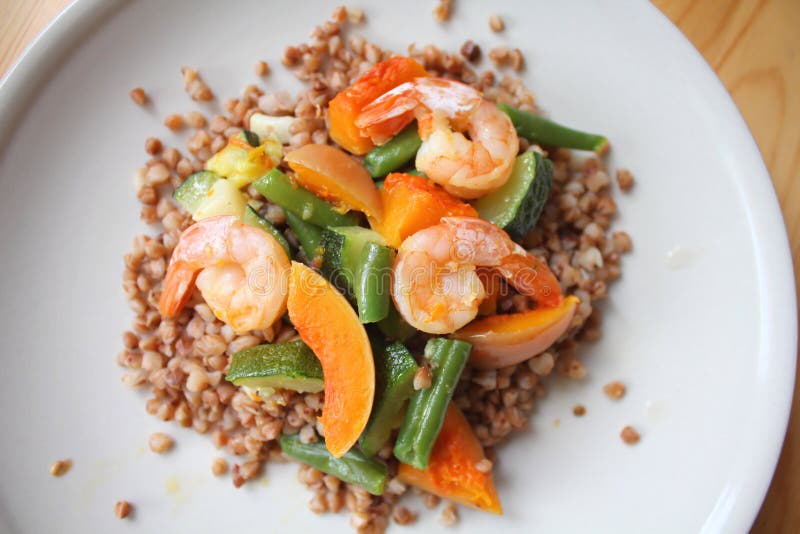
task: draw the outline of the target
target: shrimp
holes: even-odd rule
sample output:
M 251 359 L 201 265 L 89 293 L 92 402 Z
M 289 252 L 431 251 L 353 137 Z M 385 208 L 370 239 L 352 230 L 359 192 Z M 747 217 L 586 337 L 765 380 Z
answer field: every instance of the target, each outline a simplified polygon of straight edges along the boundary
M 477 267 L 490 268 L 498 273 L 519 292 L 532 298 L 540 305 L 550 307 L 559 305 L 563 299 L 558 280 L 546 265 L 513 241 L 503 230 L 491 223 L 475 217 L 443 217 L 439 224 L 421 230 L 407 238 L 400 246 L 392 270 L 392 297 L 399 314 L 416 329 L 433 334 L 446 334 L 454 332 L 475 318 L 486 293 L 478 275 Z
M 509 179 L 519 148 L 519 139 L 510 118 L 493 103 L 483 98 L 479 92 L 470 86 L 449 79 L 424 77 L 401 84 L 373 101 L 363 109 L 356 120 L 356 126 L 376 144 L 383 144 L 417 118 L 418 130 L 423 141 L 416 157 L 416 167 L 455 196 L 468 199 L 476 198 L 500 188 Z
M 236 216 L 218 216 L 203 219 L 184 230 L 170 260 L 159 303 L 159 310 L 164 317 L 174 317 L 186 304 L 196 286 L 217 318 L 229 325 L 237 333 L 269 327 L 286 312 L 290 263 L 282 246 L 270 235 L 258 228 L 244 224 Z

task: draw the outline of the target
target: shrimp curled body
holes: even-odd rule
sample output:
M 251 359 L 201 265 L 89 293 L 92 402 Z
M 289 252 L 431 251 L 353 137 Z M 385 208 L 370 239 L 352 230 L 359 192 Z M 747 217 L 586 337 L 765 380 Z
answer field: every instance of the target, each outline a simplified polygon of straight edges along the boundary
M 392 281 L 392 297 L 399 314 L 416 329 L 433 334 L 453 333 L 476 317 L 480 303 L 485 297 L 485 291 L 477 272 L 476 267 L 486 267 L 496 271 L 519 292 L 532 298 L 541 306 L 557 306 L 562 301 L 562 293 L 557 279 L 546 265 L 514 242 L 503 230 L 491 223 L 475 217 L 443 217 L 440 223 L 417 232 L 406 239 L 400 246 L 393 266 Z
M 259 228 L 247 225 L 234 216 L 218 216 L 203 219 L 184 230 L 170 260 L 159 304 L 162 316 L 172 317 L 180 311 L 191 297 L 195 284 L 217 318 L 229 325 L 235 332 L 240 333 L 255 329 L 266 329 L 285 313 L 288 291 L 289 260 L 283 248 L 274 238 Z
M 382 95 L 363 109 L 355 124 L 378 145 L 383 144 L 416 118 L 418 122 L 418 130 L 423 142 L 416 156 L 415 167 L 455 196 L 468 199 L 477 198 L 501 187 L 508 180 L 519 149 L 519 139 L 510 118 L 493 103 L 481 97 L 480 93 L 470 86 L 447 79 L 425 77 L 404 83 Z

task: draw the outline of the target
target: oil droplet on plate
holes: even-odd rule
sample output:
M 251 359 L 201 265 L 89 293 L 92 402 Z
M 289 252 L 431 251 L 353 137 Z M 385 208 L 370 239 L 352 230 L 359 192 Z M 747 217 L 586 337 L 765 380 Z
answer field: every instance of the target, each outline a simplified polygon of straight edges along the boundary
M 177 494 L 180 490 L 180 485 L 178 480 L 176 476 L 171 476 L 166 479 L 165 487 L 168 494 Z
M 692 248 L 680 246 L 675 246 L 667 252 L 665 260 L 667 267 L 671 270 L 677 270 L 691 267 L 699 258 L 701 254 L 701 249 Z

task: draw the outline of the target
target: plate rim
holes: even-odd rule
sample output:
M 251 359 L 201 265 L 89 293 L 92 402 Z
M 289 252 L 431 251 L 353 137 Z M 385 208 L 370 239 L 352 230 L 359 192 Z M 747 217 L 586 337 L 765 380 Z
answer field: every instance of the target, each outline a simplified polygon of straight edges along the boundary
M 792 405 L 798 352 L 797 337 L 797 302 L 792 255 L 783 216 L 771 178 L 754 138 L 732 97 L 707 61 L 677 26 L 653 4 L 648 3 L 652 21 L 675 44 L 676 54 L 681 56 L 693 79 L 700 78 L 713 94 L 721 111 L 714 114 L 716 120 L 726 121 L 739 147 L 739 156 L 756 175 L 749 181 L 733 180 L 742 196 L 755 252 L 756 284 L 760 295 L 759 359 L 765 359 L 772 393 L 768 400 L 755 400 L 760 404 L 770 404 L 769 417 L 762 420 L 760 432 L 765 437 L 757 441 L 762 454 L 741 471 L 742 475 L 737 487 L 727 486 L 706 519 L 701 531 L 726 531 L 732 528 L 750 529 L 759 512 L 772 480 L 783 445 Z M 35 100 L 56 66 L 69 55 L 77 44 L 108 16 L 127 3 L 127 0 L 74 0 L 39 33 L 14 62 L 0 82 L 0 160 L 5 156 L 7 143 L 18 120 L 24 116 L 25 103 Z

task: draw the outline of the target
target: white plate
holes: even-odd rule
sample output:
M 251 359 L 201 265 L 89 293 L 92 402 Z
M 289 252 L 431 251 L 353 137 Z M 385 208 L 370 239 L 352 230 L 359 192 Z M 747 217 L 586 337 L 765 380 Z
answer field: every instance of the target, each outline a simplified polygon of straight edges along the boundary
M 453 21 L 440 26 L 431 17 L 432 1 L 407 1 L 368 6 L 366 35 L 399 51 L 413 40 L 458 48 L 466 38 L 476 39 L 484 49 L 501 42 L 521 47 L 527 58 L 526 78 L 549 113 L 563 122 L 606 133 L 614 144 L 612 163 L 630 167 L 639 179 L 633 193 L 617 196 L 621 214 L 615 225 L 632 233 L 635 251 L 624 259 L 624 278 L 612 287 L 602 341 L 584 350 L 590 376 L 582 383 L 550 382 L 551 394 L 540 405 L 531 427 L 500 450 L 497 479 L 507 514 L 500 518 L 464 510 L 457 531 L 622 532 L 747 531 L 767 488 L 782 441 L 793 383 L 796 340 L 793 278 L 784 227 L 769 178 L 752 139 L 727 93 L 697 52 L 653 6 L 644 2 L 510 2 L 501 6 L 458 1 Z M 303 41 L 311 27 L 328 16 L 336 2 L 241 1 L 228 9 L 194 1 L 120 3 L 84 0 L 63 14 L 29 51 L 0 90 L 0 235 L 3 361 L 0 526 L 4 532 L 263 532 L 307 529 L 349 532 L 345 516 L 318 517 L 306 511 L 307 494 L 295 480 L 294 466 L 268 466 L 266 481 L 235 490 L 228 479 L 212 479 L 209 466 L 215 452 L 208 439 L 160 422 L 145 413 L 143 397 L 121 387 L 115 356 L 130 318 L 121 290 L 122 255 L 141 229 L 131 176 L 144 159 L 143 139 L 152 134 L 183 145 L 160 124 L 167 112 L 195 108 L 183 93 L 179 66 L 197 66 L 218 96 L 233 95 L 255 80 L 251 65 L 263 57 L 275 67 L 267 87 L 298 87 L 278 67 L 283 45 Z M 144 451 L 148 434 L 165 429 L 179 440 L 175 452 L 161 457 Z M 615 404 L 604 397 L 600 386 L 614 378 L 629 383 L 629 395 Z M 136 505 L 135 520 L 120 522 L 111 513 L 116 499 L 127 499 Z M 146 111 L 132 104 L 127 92 L 138 84 L 147 89 L 155 105 Z M 623 446 L 618 433 L 625 424 L 634 424 L 644 435 L 636 447 Z M 47 474 L 51 461 L 73 457 L 74 469 L 60 480 Z M 492 35 L 485 21 L 493 11 L 505 16 L 506 32 Z M 675 246 L 684 247 L 679 269 L 666 256 Z M 435 513 L 422 514 L 425 532 L 438 528 Z M 573 403 L 586 404 L 588 414 L 579 420 L 570 414 Z

